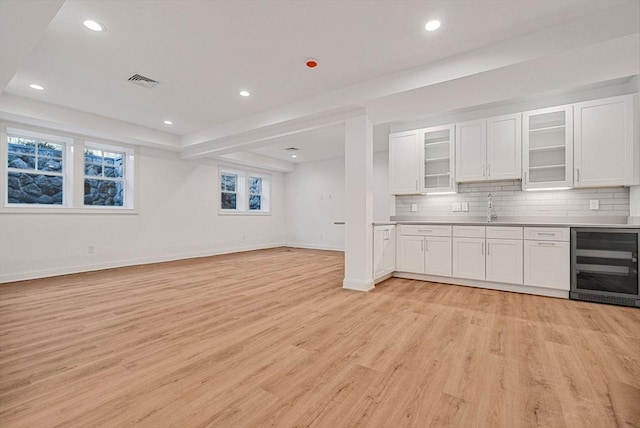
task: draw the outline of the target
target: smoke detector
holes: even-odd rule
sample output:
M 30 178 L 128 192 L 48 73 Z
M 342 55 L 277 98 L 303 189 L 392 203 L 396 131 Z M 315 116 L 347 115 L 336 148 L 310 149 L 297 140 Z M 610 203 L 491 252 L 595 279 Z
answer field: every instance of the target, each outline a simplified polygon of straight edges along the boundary
M 144 88 L 150 89 L 158 85 L 160 83 L 157 81 L 149 78 L 138 74 L 135 74 L 129 78 L 128 77 L 128 81 L 139 86 L 146 87 Z

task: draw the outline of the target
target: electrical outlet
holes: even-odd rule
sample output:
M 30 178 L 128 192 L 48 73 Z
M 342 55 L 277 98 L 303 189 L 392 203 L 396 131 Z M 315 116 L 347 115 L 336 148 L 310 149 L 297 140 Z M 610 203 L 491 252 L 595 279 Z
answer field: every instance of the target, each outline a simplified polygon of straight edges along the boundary
M 599 210 L 599 200 L 590 200 L 590 210 Z
M 469 210 L 469 206 L 468 202 L 464 202 L 460 205 L 462 205 L 462 211 L 464 212 L 468 212 Z
M 411 212 L 416 212 L 418 211 L 417 206 L 417 204 L 411 204 Z
M 93 245 L 89 245 L 87 249 L 87 252 L 90 253 L 95 253 L 95 246 Z
M 453 203 L 452 202 L 451 207 L 452 212 L 458 212 L 462 211 L 462 204 L 460 203 Z

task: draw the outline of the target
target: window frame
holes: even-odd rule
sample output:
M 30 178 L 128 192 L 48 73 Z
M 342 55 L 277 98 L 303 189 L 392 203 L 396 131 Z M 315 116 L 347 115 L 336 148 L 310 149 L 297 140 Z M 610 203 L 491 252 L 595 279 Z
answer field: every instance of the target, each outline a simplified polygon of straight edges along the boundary
M 39 209 L 43 208 L 48 209 L 61 209 L 70 207 L 73 202 L 72 176 L 73 140 L 59 135 L 54 135 L 33 131 L 19 127 L 8 127 L 2 131 L 2 142 L 1 146 L 2 150 L 2 207 L 8 209 Z M 8 177 L 11 172 L 60 177 L 63 181 L 62 188 L 62 204 L 21 203 L 9 203 L 8 186 Z M 36 143 L 34 154 L 35 160 L 35 166 L 33 170 L 13 168 L 8 166 L 9 142 L 10 137 L 22 139 L 34 140 Z M 37 144 L 41 142 L 58 145 L 62 145 L 62 170 L 59 172 L 38 170 L 39 148 Z
M 235 166 L 221 165 L 218 170 L 217 183 L 217 202 L 219 215 L 271 215 L 271 186 L 272 180 L 270 174 L 251 169 L 243 169 Z M 236 209 L 222 209 L 222 193 L 222 176 L 225 175 L 236 175 Z M 249 183 L 251 178 L 261 178 L 261 210 L 250 210 L 249 203 L 251 194 Z
M 90 210 L 99 209 L 125 210 L 134 208 L 134 196 L 135 190 L 133 186 L 135 182 L 132 172 L 134 168 L 134 151 L 121 146 L 101 143 L 90 140 L 85 140 L 82 149 L 82 163 L 81 167 L 82 171 L 82 208 Z M 84 203 L 84 183 L 86 179 L 91 179 L 118 182 L 122 182 L 124 196 L 122 206 L 112 205 L 88 205 Z M 105 161 L 104 152 L 115 153 L 121 153 L 123 156 L 122 173 L 122 177 L 118 178 L 104 177 L 104 171 Z M 97 150 L 102 151 L 102 177 L 92 176 L 87 176 L 85 172 L 85 150 Z
M 137 207 L 137 191 L 138 173 L 135 167 L 137 153 L 136 148 L 119 142 L 103 140 L 99 138 L 93 138 L 68 132 L 9 121 L 0 121 L 0 214 L 138 214 Z M 63 155 L 63 204 L 8 204 L 8 173 L 17 169 L 8 168 L 8 136 L 27 138 L 58 144 L 64 144 L 65 149 Z M 127 176 L 125 180 L 126 185 L 124 206 L 98 206 L 84 205 L 84 150 L 86 144 L 107 151 L 124 152 Z M 35 169 L 17 171 L 47 175 L 54 173 Z

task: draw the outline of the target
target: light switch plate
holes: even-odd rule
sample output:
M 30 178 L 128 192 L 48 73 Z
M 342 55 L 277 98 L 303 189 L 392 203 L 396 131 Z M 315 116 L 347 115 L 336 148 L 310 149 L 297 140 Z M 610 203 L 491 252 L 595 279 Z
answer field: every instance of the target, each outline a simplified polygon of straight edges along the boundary
M 452 202 L 451 207 L 452 212 L 460 212 L 462 209 L 461 203 L 453 203 Z
M 590 210 L 599 210 L 599 200 L 590 200 Z
M 417 206 L 417 204 L 411 204 L 411 212 L 416 212 L 418 211 Z
M 463 202 L 462 205 L 462 211 L 464 212 L 468 212 L 469 210 L 469 206 L 468 202 Z

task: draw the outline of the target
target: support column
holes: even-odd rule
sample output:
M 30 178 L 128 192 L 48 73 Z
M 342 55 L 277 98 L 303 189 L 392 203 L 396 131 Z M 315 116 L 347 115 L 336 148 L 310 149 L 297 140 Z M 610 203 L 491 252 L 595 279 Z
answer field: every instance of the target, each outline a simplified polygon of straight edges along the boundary
M 345 277 L 343 281 L 343 288 L 360 291 L 368 291 L 374 288 L 373 273 L 373 132 L 373 126 L 368 116 L 364 115 L 347 120 L 345 124 L 345 251 Z

